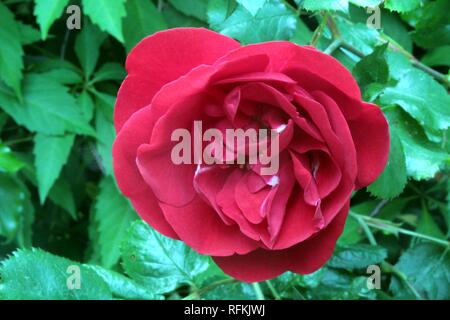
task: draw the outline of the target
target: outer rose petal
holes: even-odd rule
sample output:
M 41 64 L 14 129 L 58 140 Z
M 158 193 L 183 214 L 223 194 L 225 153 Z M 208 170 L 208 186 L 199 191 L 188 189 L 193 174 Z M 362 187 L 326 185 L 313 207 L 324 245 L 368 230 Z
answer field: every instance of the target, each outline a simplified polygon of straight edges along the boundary
M 141 108 L 149 105 L 153 97 L 165 84 L 178 78 L 201 64 L 212 64 L 219 58 L 230 51 L 240 46 L 235 40 L 206 29 L 198 28 L 176 28 L 156 33 L 142 40 L 130 53 L 127 58 L 126 67 L 128 74 L 119 91 L 115 108 L 114 121 L 117 133 L 131 115 Z
M 136 163 L 136 159 L 137 149 L 139 145 L 148 141 L 153 130 L 155 120 L 150 109 L 151 108 L 143 108 L 134 114 L 132 118 L 127 123 L 117 136 L 113 146 L 113 160 L 115 176 L 119 187 L 123 194 L 129 197 L 135 209 L 144 220 L 164 235 L 174 238 L 178 238 L 176 234 L 168 223 L 163 215 L 152 190 L 144 181 L 138 170 Z
M 306 70 L 331 83 L 351 97 L 357 99 L 361 99 L 361 95 L 360 90 L 355 80 L 351 74 L 338 60 L 311 47 L 307 46 L 301 46 L 285 41 L 273 41 L 241 47 L 231 52 L 217 61 L 217 63 L 228 61 L 247 56 L 262 54 L 268 55 L 270 59 L 270 66 L 268 71 L 279 72 L 283 73 L 283 71 L 293 68 L 300 68 Z M 304 76 L 299 72 L 299 77 Z M 293 77 L 290 78 L 297 80 Z
M 366 186 L 373 182 L 383 171 L 387 162 L 389 153 L 390 143 L 389 129 L 387 121 L 379 107 L 375 105 L 363 102 L 360 116 L 349 121 L 349 127 L 351 131 L 357 152 L 357 159 L 358 173 L 356 181 L 356 189 L 361 188 Z
M 321 231 L 316 235 L 309 239 L 295 246 L 285 250 L 277 250 L 271 251 L 259 249 L 245 255 L 235 255 L 228 257 L 212 257 L 217 265 L 227 274 L 241 281 L 250 282 L 258 282 L 273 278 L 287 271 L 292 271 L 297 273 L 306 274 L 314 272 L 326 263 L 333 253 L 336 242 L 343 230 L 348 212 L 349 208 L 349 201 L 327 228 Z

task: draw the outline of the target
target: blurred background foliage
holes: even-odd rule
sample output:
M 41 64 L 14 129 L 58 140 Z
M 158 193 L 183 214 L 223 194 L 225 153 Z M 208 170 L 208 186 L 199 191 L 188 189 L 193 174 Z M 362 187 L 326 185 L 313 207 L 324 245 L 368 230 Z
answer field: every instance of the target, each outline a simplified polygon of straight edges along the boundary
M 449 156 L 448 129 L 450 122 L 449 74 L 450 58 L 450 0 L 186 0 L 0 0 L 0 262 L 0 298 L 8 299 L 305 299 L 450 299 L 449 208 Z M 116 92 L 125 75 L 124 64 L 127 52 L 141 39 L 159 30 L 182 26 L 206 27 L 237 39 L 244 44 L 274 40 L 288 40 L 301 45 L 310 44 L 335 57 L 351 70 L 362 88 L 364 99 L 379 104 L 391 124 L 391 150 L 388 164 L 382 176 L 369 187 L 354 194 L 350 215 L 333 257 L 326 266 L 313 274 L 304 276 L 287 273 L 273 280 L 253 285 L 238 282 L 224 275 L 208 257 L 200 256 L 181 243 L 161 236 L 141 221 L 115 185 L 111 161 L 111 147 L 114 137 L 112 115 Z M 66 283 L 69 265 L 79 265 L 82 273 L 81 290 L 68 290 Z M 381 266 L 381 290 L 367 289 L 367 267 L 373 264 Z M 67 30 L 68 5 L 78 5 L 82 12 L 80 30 Z M 374 13 L 366 7 L 380 7 L 380 29 L 366 25 Z

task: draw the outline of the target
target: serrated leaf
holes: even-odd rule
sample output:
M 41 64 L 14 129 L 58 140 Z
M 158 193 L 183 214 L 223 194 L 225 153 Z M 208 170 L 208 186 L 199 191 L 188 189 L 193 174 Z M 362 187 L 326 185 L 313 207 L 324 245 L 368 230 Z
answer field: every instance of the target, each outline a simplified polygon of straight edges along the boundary
M 441 148 L 440 145 L 430 142 L 426 137 L 421 127 L 410 117 L 401 110 L 394 109 L 386 111 L 385 114 L 388 118 L 391 127 L 394 127 L 402 144 L 404 150 L 408 175 L 417 180 L 432 178 L 445 164 L 450 162 L 450 155 Z
M 346 19 L 339 17 L 335 19 L 335 20 L 342 37 L 348 43 L 365 54 L 367 55 L 372 53 L 374 47 L 378 44 L 379 32 L 375 29 L 370 27 L 365 23 L 353 23 Z
M 62 85 L 44 76 L 36 74 L 29 74 L 24 78 L 23 93 L 23 102 L 19 102 L 8 89 L 0 84 L 0 107 L 14 119 L 19 124 L 24 126 L 30 131 L 37 132 L 49 135 L 62 135 L 66 132 L 70 132 L 95 136 L 95 133 L 81 113 L 74 97 L 68 93 L 68 89 Z
M 122 65 L 121 65 L 117 63 L 107 63 L 103 65 L 102 65 L 94 75 L 92 82 L 94 83 L 104 81 L 116 80 L 117 81 L 123 81 L 126 75 L 126 73 Z
M 380 98 L 380 103 L 387 105 L 398 105 L 418 121 L 420 125 L 424 127 L 428 137 L 432 140 L 437 130 L 446 130 L 450 125 L 450 97 L 444 88 L 430 76 L 419 70 L 415 69 L 411 69 L 402 76 L 396 86 L 386 88 Z
M 141 0 L 128 0 L 126 3 L 127 16 L 124 20 L 124 25 L 123 29 L 125 42 L 125 46 L 128 52 L 140 41 L 146 37 L 156 32 L 167 28 L 166 22 L 159 11 L 156 8 L 151 1 Z M 188 3 L 190 2 L 183 1 L 183 3 Z
M 101 163 L 103 171 L 107 175 L 113 175 L 112 154 L 112 146 L 116 135 L 113 123 L 112 122 L 112 113 L 114 98 L 105 94 L 97 93 L 96 98 L 96 102 L 99 109 L 96 114 L 95 123 L 97 134 L 97 150 L 101 159 Z
M 35 155 L 35 163 L 38 185 L 40 201 L 44 203 L 49 191 L 58 177 L 64 164 L 66 163 L 71 149 L 74 142 L 75 136 L 70 134 L 63 136 L 50 136 L 42 134 L 37 134 L 34 139 L 35 144 L 33 152 Z
M 100 27 L 100 29 L 107 32 L 113 36 L 119 41 L 123 43 L 124 41 L 122 29 L 122 18 L 126 16 L 125 4 L 125 0 L 116 0 L 112 1 L 108 0 L 98 0 L 94 1 L 88 0 L 82 0 L 83 8 L 83 13 L 90 17 L 93 22 Z
M 237 0 L 237 2 L 250 12 L 253 16 L 255 16 L 259 10 L 263 7 L 266 1 L 267 0 Z
M 306 10 L 311 11 L 330 10 L 337 11 L 348 12 L 348 0 L 304 0 L 303 2 L 297 1 L 299 3 L 303 3 L 303 8 Z
M 407 281 L 416 289 L 423 298 L 435 300 L 446 300 L 450 299 L 450 256 L 447 249 L 428 243 L 419 243 L 409 249 L 403 253 L 395 267 L 407 277 Z M 411 291 L 407 288 L 401 288 L 405 285 L 399 282 L 397 278 L 393 277 L 390 288 L 394 293 L 395 297 L 403 299 L 408 298 L 412 298 Z
M 353 70 L 353 73 L 361 87 L 364 88 L 368 85 L 374 83 L 386 84 L 389 78 L 389 68 L 385 56 L 385 52 L 387 48 L 387 44 L 380 46 L 376 47 L 373 52 L 359 61 L 355 66 Z
M 208 0 L 193 0 L 189 1 L 181 0 L 169 0 L 168 2 L 174 7 L 181 12 L 186 15 L 194 17 L 202 21 L 206 21 L 206 17 L 208 2 Z
M 383 172 L 367 189 L 370 193 L 379 198 L 386 199 L 390 199 L 399 195 L 403 190 L 407 181 L 406 161 L 402 144 L 394 128 L 391 125 L 390 132 L 390 148 L 388 161 Z
M 107 35 L 102 32 L 95 26 L 87 20 L 84 24 L 83 28 L 81 32 L 77 37 L 75 44 L 75 52 L 79 60 L 85 76 L 85 79 L 89 79 L 93 72 L 96 66 L 98 60 L 100 47 Z
M 144 287 L 138 284 L 131 279 L 119 273 L 94 265 L 86 265 L 87 268 L 93 271 L 102 278 L 107 285 L 115 297 L 120 299 L 139 300 L 160 300 L 164 299 L 164 296 L 156 295 L 150 292 Z
M 211 1 L 208 10 L 208 21 L 211 27 L 215 30 L 238 40 L 245 44 L 276 40 L 287 40 L 291 38 L 296 28 L 297 18 L 295 12 L 282 3 L 272 0 L 268 0 L 255 16 L 241 6 L 238 6 L 231 15 L 228 15 L 228 1 L 221 0 L 219 1 Z
M 41 36 L 44 41 L 48 37 L 48 32 L 54 21 L 58 19 L 62 14 L 64 9 L 68 4 L 70 0 L 35 0 L 34 14 L 37 18 L 37 21 L 40 27 L 41 31 Z
M 418 8 L 421 4 L 421 0 L 385 0 L 384 5 L 385 8 L 390 10 L 393 11 L 402 12 L 406 12 L 411 11 Z
M 124 238 L 128 229 L 131 225 L 132 221 L 136 220 L 137 216 L 126 198 L 122 196 L 116 187 L 112 178 L 104 178 L 100 185 L 100 191 L 95 206 L 95 216 L 98 226 L 98 245 L 100 249 L 100 254 L 102 265 L 108 268 L 113 267 L 118 261 L 120 257 L 120 245 Z
M 81 300 L 112 299 L 112 294 L 107 285 L 99 275 L 88 268 L 73 261 L 47 253 L 39 249 L 34 249 L 30 250 L 18 250 L 8 259 L 2 262 L 0 269 L 0 273 L 2 277 L 0 283 L 0 298 L 10 300 L 22 300 L 26 299 L 35 300 Z M 68 278 L 73 274 L 70 272 L 69 266 L 79 267 L 81 278 L 80 289 L 69 289 L 68 282 Z
M 122 251 L 123 266 L 127 274 L 132 278 L 156 293 L 165 293 L 173 290 L 182 284 L 194 284 L 198 275 L 208 269 L 209 262 L 209 258 L 198 254 L 184 244 L 183 242 L 171 239 L 160 234 L 142 221 L 137 221 L 132 226 L 128 233 L 122 246 Z
M 21 82 L 22 78 L 23 62 L 22 58 L 23 54 L 23 50 L 21 44 L 21 34 L 19 29 L 19 25 L 14 19 L 14 17 L 10 10 L 0 1 L 0 79 L 4 81 L 9 87 L 13 88 L 16 95 L 21 97 Z
M 332 257 L 328 262 L 328 266 L 335 268 L 348 269 L 357 269 L 366 268 L 370 265 L 378 264 L 382 262 L 387 256 L 387 252 L 385 248 L 379 246 L 375 246 L 362 244 L 351 244 L 353 245 L 342 246 L 338 246 L 335 250 Z
M 254 290 L 251 284 L 245 283 L 234 283 L 230 284 L 226 284 L 218 286 L 212 290 L 205 293 L 202 297 L 207 300 L 256 300 L 257 298 Z
M 52 187 L 49 192 L 48 197 L 51 201 L 62 208 L 67 211 L 74 220 L 78 219 L 77 215 L 75 202 L 72 191 L 68 182 L 60 176 L 56 181 Z

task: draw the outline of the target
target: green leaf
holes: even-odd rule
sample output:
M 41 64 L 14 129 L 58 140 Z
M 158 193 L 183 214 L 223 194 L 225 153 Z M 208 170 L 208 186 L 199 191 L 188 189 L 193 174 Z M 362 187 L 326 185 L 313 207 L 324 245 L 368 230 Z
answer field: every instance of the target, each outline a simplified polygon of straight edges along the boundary
M 267 0 L 236 0 L 238 4 L 239 3 L 241 5 L 254 16 L 256 15 L 259 10 L 263 7 L 266 1 Z
M 346 42 L 362 52 L 367 55 L 372 53 L 374 47 L 378 44 L 379 32 L 373 28 L 369 27 L 364 23 L 353 23 L 346 19 L 339 17 L 335 19 L 335 20 L 342 37 Z
M 398 105 L 407 112 L 423 126 L 429 138 L 433 140 L 436 130 L 446 130 L 450 125 L 450 98 L 445 89 L 430 76 L 419 70 L 412 69 L 405 73 L 395 87 L 390 87 L 386 88 L 380 98 L 380 102 L 385 105 Z
M 85 266 L 70 260 L 50 254 L 39 249 L 33 249 L 31 250 L 19 250 L 13 253 L 11 257 L 3 262 L 0 268 L 1 279 L 0 284 L 0 297 L 9 300 L 22 300 L 26 299 L 35 300 L 97 300 L 112 299 L 112 294 L 107 285 L 99 275 Z M 70 283 L 69 277 L 74 275 L 69 268 L 70 266 L 79 267 L 81 276 L 80 289 L 69 289 L 68 282 Z
M 353 72 L 358 82 L 362 88 L 366 87 L 370 84 L 375 83 L 386 84 L 389 78 L 389 69 L 386 61 L 385 54 L 388 45 L 384 44 L 375 48 L 373 52 L 359 61 L 354 67 Z
M 254 290 L 251 284 L 245 283 L 234 283 L 230 284 L 225 284 L 218 286 L 212 290 L 205 293 L 202 297 L 207 300 L 256 300 L 257 298 Z
M 120 245 L 125 237 L 127 229 L 131 226 L 132 221 L 136 220 L 137 216 L 126 198 L 122 196 L 116 187 L 112 178 L 104 178 L 100 184 L 100 191 L 95 206 L 95 216 L 98 226 L 98 244 L 100 251 L 101 262 L 103 266 L 110 268 L 116 264 L 120 257 Z
M 159 11 L 156 8 L 151 1 L 141 0 L 128 0 L 126 3 L 127 16 L 124 20 L 124 25 L 123 29 L 125 40 L 125 46 L 128 52 L 140 41 L 146 37 L 156 32 L 167 28 L 166 22 Z M 185 1 L 184 1 L 181 3 L 190 3 Z
M 392 11 L 402 12 L 406 12 L 411 11 L 416 9 L 420 6 L 421 2 L 421 0 L 385 0 L 384 5 L 384 7 Z
M 103 94 L 97 94 L 96 102 L 100 109 L 96 114 L 95 123 L 97 134 L 97 150 L 99 154 L 102 161 L 102 169 L 106 175 L 113 175 L 112 154 L 112 146 L 116 135 L 115 132 L 114 126 L 111 120 L 112 116 L 112 111 L 114 99 L 113 97 Z
M 354 217 L 350 216 L 346 219 L 344 230 L 342 234 L 339 238 L 337 243 L 339 244 L 337 245 L 348 245 L 353 244 L 358 242 L 364 238 L 363 231 L 359 223 Z M 353 211 L 353 207 L 351 210 Z
M 138 300 L 160 300 L 164 299 L 163 296 L 157 295 L 150 292 L 144 287 L 138 284 L 131 279 L 119 273 L 94 265 L 85 265 L 88 269 L 93 271 L 102 278 L 112 292 L 114 297 L 121 299 Z
M 100 47 L 107 36 L 87 20 L 84 24 L 83 28 L 81 32 L 77 37 L 75 44 L 75 52 L 82 67 L 85 77 L 85 79 L 89 79 L 93 72 L 96 66 L 98 60 Z
M 339 246 L 336 248 L 332 257 L 328 262 L 328 266 L 336 268 L 347 269 L 357 269 L 366 268 L 370 265 L 381 263 L 387 256 L 387 252 L 385 248 L 377 246 L 368 245 L 362 244 L 353 244 L 351 245 L 343 246 Z
M 367 189 L 371 194 L 379 198 L 386 199 L 390 199 L 399 195 L 403 190 L 407 181 L 406 161 L 402 144 L 394 128 L 391 125 L 390 130 L 390 148 L 388 162 L 383 172 Z
M 348 12 L 348 0 L 304 0 L 303 3 L 303 8 L 306 10 L 311 11 L 330 10 L 337 11 Z M 300 3 L 300 0 L 296 2 Z
M 385 111 L 385 115 L 388 117 L 391 128 L 394 128 L 402 144 L 405 153 L 408 176 L 410 176 L 417 180 L 433 178 L 434 176 L 445 164 L 450 162 L 450 155 L 446 152 L 437 144 L 430 142 L 426 137 L 421 127 L 410 117 L 401 110 L 395 109 Z
M 31 225 L 33 221 L 34 212 L 29 193 L 24 184 L 20 180 L 13 176 L 2 173 L 0 173 L 0 236 L 5 237 L 8 242 L 16 238 L 21 247 L 31 246 Z
M 399 262 L 394 266 L 407 277 L 407 281 L 417 290 L 422 297 L 434 300 L 446 300 L 450 299 L 450 256 L 447 249 L 428 243 L 419 243 L 409 249 L 401 255 Z M 406 288 L 401 289 L 404 284 L 400 283 L 397 278 L 393 277 L 390 288 L 393 291 L 396 298 L 411 298 L 411 292 Z
M 62 208 L 69 213 L 73 220 L 77 220 L 77 215 L 75 202 L 72 191 L 69 184 L 66 180 L 61 177 L 59 177 L 54 184 L 50 190 L 48 196 L 51 201 Z
M 445 236 L 441 229 L 440 229 L 438 224 L 435 221 L 426 207 L 422 208 L 422 209 L 416 230 L 416 232 L 434 237 L 440 239 L 444 239 L 445 241 Z
M 122 65 L 121 65 L 117 63 L 107 63 L 103 65 L 99 68 L 99 69 L 94 75 L 92 82 L 94 83 L 104 81 L 116 80 L 117 81 L 123 81 L 126 75 L 126 73 Z
M 196 253 L 182 242 L 165 237 L 150 227 L 144 221 L 137 221 L 132 226 L 122 246 L 122 251 L 123 266 L 127 274 L 135 280 L 148 288 L 153 292 L 160 293 L 170 292 L 182 284 L 194 284 L 198 276 L 203 272 L 208 269 L 209 262 L 209 258 Z
M 169 0 L 168 2 L 174 7 L 181 12 L 186 15 L 194 17 L 202 21 L 207 21 L 206 17 L 208 2 L 208 0 L 193 0 L 189 1 L 181 0 Z M 254 1 L 259 1 L 257 0 L 251 0 Z
M 39 41 L 41 38 L 39 30 L 35 29 L 29 25 L 19 22 L 18 23 L 19 30 L 21 37 L 21 44 L 24 45 L 28 45 Z
M 177 10 L 170 4 L 166 4 L 162 10 L 162 14 L 169 28 L 182 27 L 206 27 L 205 22 L 190 16 L 185 15 Z
M 16 95 L 21 97 L 21 86 L 23 63 L 22 57 L 23 55 L 23 50 L 21 44 L 21 35 L 18 23 L 14 20 L 14 16 L 4 4 L 0 1 L 0 79 L 4 81 L 9 87 L 13 88 Z
M 428 49 L 434 48 L 445 45 L 450 45 L 450 22 L 449 24 L 431 29 L 425 29 L 417 30 L 412 33 L 414 42 L 421 47 Z
M 0 143 L 0 172 L 5 172 L 14 173 L 16 172 L 25 166 L 25 163 L 17 158 L 11 150 L 10 148 Z
M 71 134 L 63 136 L 49 136 L 42 134 L 37 134 L 34 139 L 35 143 L 34 150 L 38 185 L 40 201 L 44 203 L 49 191 L 58 177 L 64 164 L 65 164 L 67 160 L 74 141 L 75 136 Z
M 14 119 L 19 124 L 25 126 L 28 130 L 49 135 L 61 135 L 67 132 L 90 135 L 95 135 L 95 133 L 81 113 L 74 97 L 68 93 L 68 89 L 62 85 L 44 76 L 36 74 L 29 74 L 24 78 L 23 94 L 24 98 L 21 104 L 8 89 L 0 84 L 0 107 Z
M 40 74 L 47 77 L 58 83 L 65 85 L 77 84 L 82 83 L 82 77 L 79 72 L 75 71 L 71 69 L 63 68 L 56 68 L 51 70 Z
M 62 14 L 65 8 L 68 4 L 70 0 L 34 0 L 35 2 L 34 14 L 37 18 L 37 21 L 40 27 L 41 31 L 41 36 L 44 41 L 48 37 L 48 32 L 54 21 L 58 19 Z
M 107 0 L 98 0 L 94 1 L 88 0 L 83 0 L 83 11 L 86 15 L 90 17 L 92 21 L 100 27 L 100 29 L 107 32 L 113 36 L 119 41 L 123 43 L 124 39 L 122 29 L 122 18 L 126 16 L 125 4 L 125 0 L 117 0 L 113 1 Z
M 94 111 L 95 107 L 94 102 L 91 96 L 87 90 L 83 90 L 78 97 L 77 102 L 80 108 L 83 115 L 87 121 L 90 121 L 94 115 Z
M 304 299 L 331 299 L 335 300 L 350 299 L 372 299 L 376 298 L 376 290 L 370 290 L 367 286 L 367 276 L 358 276 L 356 277 L 343 270 L 335 270 L 337 269 L 323 267 L 314 273 L 300 277 L 299 283 L 306 288 Z
M 310 43 L 312 39 L 313 33 L 308 27 L 303 20 L 298 18 L 297 21 L 297 27 L 290 41 L 300 45 L 306 45 Z
M 296 28 L 297 18 L 295 12 L 282 3 L 272 0 L 267 0 L 263 7 L 254 16 L 242 6 L 238 6 L 232 14 L 228 16 L 228 1 L 224 0 L 218 1 L 211 1 L 208 10 L 208 22 L 213 29 L 221 33 L 234 38 L 246 44 L 275 40 L 287 40 L 291 38 Z
M 421 61 L 425 64 L 431 67 L 440 66 L 450 66 L 450 45 L 446 45 L 448 46 L 444 46 L 438 47 L 430 51 L 423 57 Z

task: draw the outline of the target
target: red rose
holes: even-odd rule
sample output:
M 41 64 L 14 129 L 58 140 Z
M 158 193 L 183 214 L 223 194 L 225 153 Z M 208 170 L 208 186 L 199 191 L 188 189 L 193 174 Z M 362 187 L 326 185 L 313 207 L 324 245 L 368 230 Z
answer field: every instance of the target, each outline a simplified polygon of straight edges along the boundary
M 201 254 L 210 255 L 227 274 L 246 282 L 267 280 L 287 271 L 305 274 L 318 270 L 330 257 L 347 218 L 352 191 L 370 184 L 382 171 L 388 158 L 389 138 L 387 122 L 378 106 L 361 101 L 360 91 L 352 75 L 335 59 L 312 48 L 281 41 L 244 46 L 230 38 L 205 29 L 183 28 L 160 32 L 141 41 L 129 55 L 126 64 L 128 75 L 120 88 L 115 109 L 115 126 L 118 134 L 113 148 L 114 168 L 118 184 L 143 219 L 164 235 L 181 240 Z M 202 121 L 204 128 L 281 128 L 279 148 L 279 171 L 272 176 L 261 175 L 257 165 L 237 165 L 175 164 L 170 157 L 175 143 L 170 137 L 174 130 L 181 128 L 192 131 L 194 121 Z

